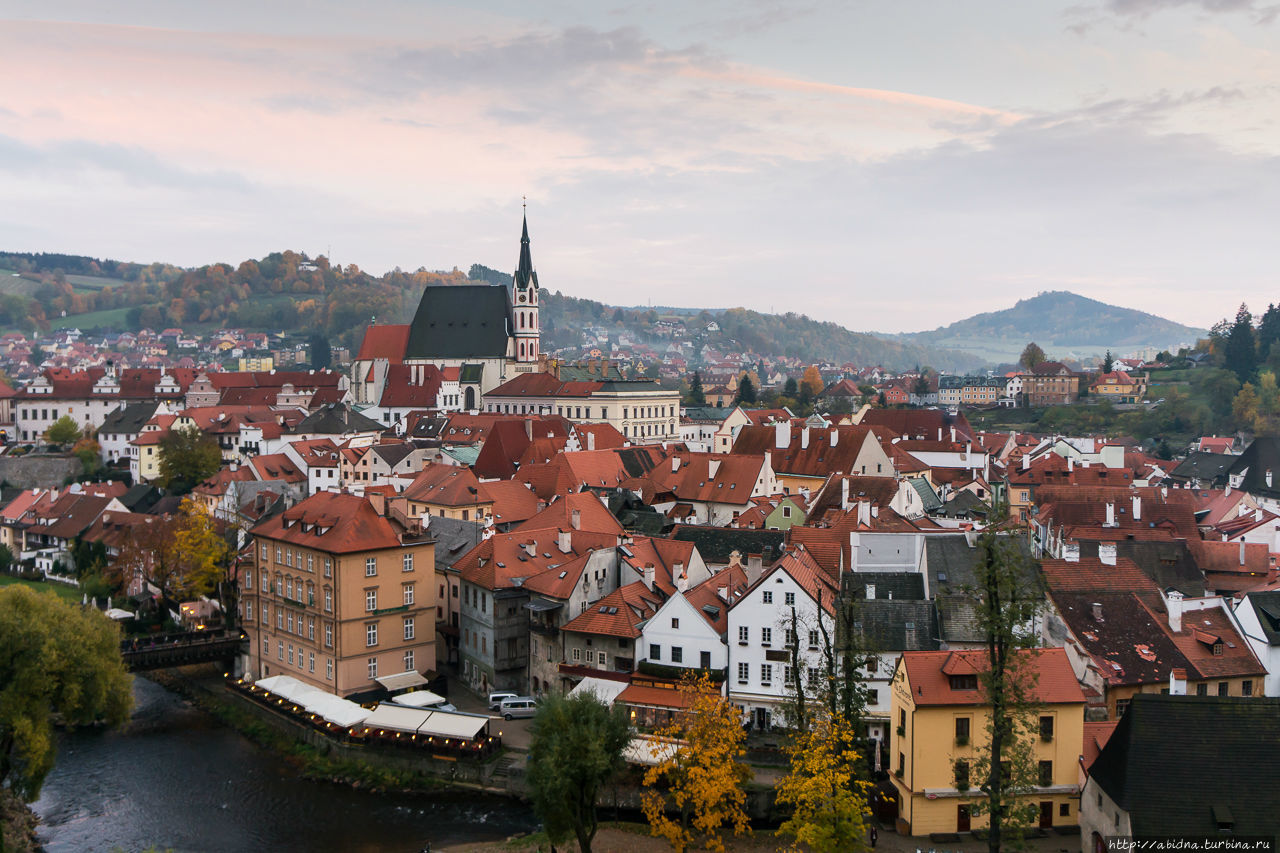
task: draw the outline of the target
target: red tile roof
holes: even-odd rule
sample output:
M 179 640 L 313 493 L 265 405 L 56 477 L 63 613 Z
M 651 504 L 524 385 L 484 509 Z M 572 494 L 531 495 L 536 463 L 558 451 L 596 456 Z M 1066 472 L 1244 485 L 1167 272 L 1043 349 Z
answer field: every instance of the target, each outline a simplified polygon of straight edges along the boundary
M 653 615 L 661 604 L 662 598 L 646 587 L 643 582 L 637 581 L 626 585 L 593 603 L 584 611 L 562 626 L 562 631 L 634 639 L 641 637 L 641 625 Z
M 965 672 L 985 672 L 990 666 L 985 650 L 961 650 L 957 651 L 907 651 L 902 654 L 901 665 L 905 667 L 914 702 L 917 706 L 968 705 L 984 705 L 980 690 L 952 689 L 947 667 L 958 672 L 962 666 Z M 1084 703 L 1085 697 L 1072 669 L 1064 648 L 1021 650 L 1018 655 L 1026 660 L 1026 665 L 1039 676 L 1030 692 L 1034 702 L 1045 705 Z
M 408 341 L 410 326 L 406 325 L 374 325 L 368 326 L 355 360 L 362 361 L 377 359 L 387 359 L 393 363 L 402 362 Z
M 344 493 L 319 492 L 282 513 L 269 518 L 252 529 L 252 535 L 286 542 L 329 553 L 349 553 L 399 547 L 401 543 L 398 527 L 377 512 L 366 498 Z
M 534 529 L 552 527 L 623 535 L 624 529 L 595 494 L 588 492 L 564 495 L 552 502 L 541 511 L 512 531 L 517 532 L 523 528 Z M 575 512 L 579 524 L 574 525 Z M 525 489 L 527 494 L 533 495 Z

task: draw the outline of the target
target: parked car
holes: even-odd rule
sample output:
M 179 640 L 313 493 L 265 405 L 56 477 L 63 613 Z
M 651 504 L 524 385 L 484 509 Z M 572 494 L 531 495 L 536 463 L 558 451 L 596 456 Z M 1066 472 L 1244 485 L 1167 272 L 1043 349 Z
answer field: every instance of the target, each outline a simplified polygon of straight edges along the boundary
M 494 692 L 489 694 L 488 701 L 488 710 L 495 711 L 499 710 L 503 701 L 510 699 L 519 698 L 517 693 L 512 692 Z
M 508 721 L 517 718 L 530 718 L 534 716 L 537 710 L 536 701 L 533 697 L 523 696 L 504 700 L 501 704 L 499 712 L 504 719 Z

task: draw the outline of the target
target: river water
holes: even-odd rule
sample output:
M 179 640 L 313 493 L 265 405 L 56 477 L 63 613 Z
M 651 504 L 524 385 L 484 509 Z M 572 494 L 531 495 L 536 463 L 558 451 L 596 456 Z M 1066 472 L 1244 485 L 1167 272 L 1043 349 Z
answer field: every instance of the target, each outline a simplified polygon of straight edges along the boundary
M 461 842 L 497 840 L 537 827 L 529 808 L 515 800 L 472 793 L 375 794 L 303 779 L 282 762 L 150 680 L 134 678 L 135 709 L 131 723 L 121 731 L 80 730 L 60 737 L 56 764 L 33 808 L 41 816 L 40 839 L 50 853 L 144 849 L 151 846 L 178 851 L 412 851 Z

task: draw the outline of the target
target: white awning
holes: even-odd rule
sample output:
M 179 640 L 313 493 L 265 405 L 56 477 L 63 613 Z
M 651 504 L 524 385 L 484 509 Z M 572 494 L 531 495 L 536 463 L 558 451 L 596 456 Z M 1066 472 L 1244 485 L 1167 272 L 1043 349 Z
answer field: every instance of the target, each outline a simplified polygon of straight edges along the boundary
M 466 739 L 473 739 L 484 730 L 490 719 L 487 715 L 480 715 L 449 712 L 432 712 L 418 729 L 418 734 L 440 737 Z
M 378 677 L 374 679 L 387 690 L 393 692 L 424 686 L 428 683 L 426 678 L 416 671 L 409 671 L 401 673 Z
M 397 695 L 391 699 L 393 703 L 409 707 L 420 708 L 446 703 L 446 698 L 428 690 L 419 690 Z
M 632 764 L 654 766 L 672 756 L 685 742 L 676 740 L 646 736 L 637 736 L 632 739 L 623 750 L 623 757 L 626 762 Z
M 586 677 L 571 690 L 568 696 L 572 696 L 584 693 L 589 693 L 595 696 L 599 701 L 607 706 L 611 706 L 618 695 L 629 686 L 627 682 L 616 681 L 591 677 Z
M 135 614 L 132 612 L 118 608 L 111 608 L 106 611 L 106 615 L 112 620 L 121 621 L 135 618 Z
M 412 733 L 416 733 L 431 712 L 421 710 L 388 703 L 380 703 L 374 711 L 363 721 L 363 725 L 370 729 L 380 729 Z

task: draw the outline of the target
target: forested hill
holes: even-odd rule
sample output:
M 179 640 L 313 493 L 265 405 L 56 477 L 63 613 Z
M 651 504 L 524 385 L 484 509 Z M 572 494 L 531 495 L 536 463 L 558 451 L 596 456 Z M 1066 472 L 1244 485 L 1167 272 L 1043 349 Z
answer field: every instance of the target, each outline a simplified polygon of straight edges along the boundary
M 1013 307 L 999 311 L 979 314 L 934 330 L 900 336 L 901 340 L 922 345 L 961 349 L 994 361 L 1014 360 L 1027 342 L 1034 341 L 1053 356 L 1100 354 L 1107 349 L 1118 351 L 1148 347 L 1175 349 L 1180 345 L 1191 345 L 1207 331 L 1182 325 L 1146 312 L 1115 306 L 1065 291 L 1053 291 L 1018 301 Z
M 382 276 L 371 276 L 354 265 L 331 265 L 328 259 L 285 250 L 237 264 L 219 263 L 190 270 L 161 263 L 141 264 L 67 254 L 0 253 L 0 330 L 36 331 L 73 326 L 85 331 L 118 331 L 178 327 L 195 334 L 225 327 L 325 335 L 335 345 L 357 346 L 367 324 L 374 318 L 381 322 L 408 322 L 425 287 L 485 280 L 510 286 L 511 274 L 476 264 L 468 272 L 393 271 Z M 544 291 L 544 350 L 583 345 L 585 328 L 603 329 L 611 341 L 623 336 L 661 351 L 671 344 L 685 341 L 725 353 L 750 352 L 763 356 L 790 356 L 808 363 L 830 362 L 903 368 L 927 365 L 953 371 L 980 366 L 978 358 L 915 343 L 860 333 L 795 314 L 771 315 L 739 308 L 698 312 L 616 307 Z

